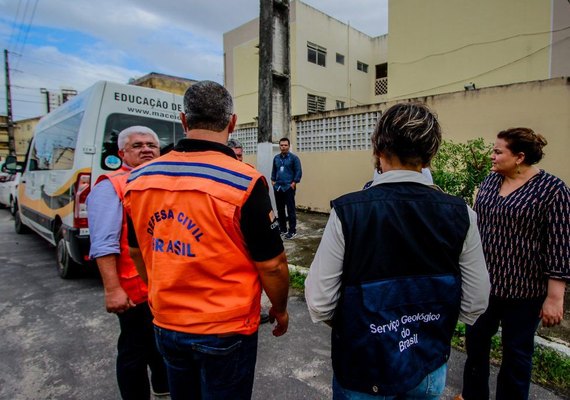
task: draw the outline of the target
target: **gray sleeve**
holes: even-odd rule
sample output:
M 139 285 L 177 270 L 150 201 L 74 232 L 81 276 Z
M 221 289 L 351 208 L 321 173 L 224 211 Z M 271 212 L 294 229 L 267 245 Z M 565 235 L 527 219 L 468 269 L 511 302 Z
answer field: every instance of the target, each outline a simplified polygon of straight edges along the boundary
M 470 220 L 470 226 L 464 242 L 463 249 L 459 261 L 461 273 L 462 287 L 462 294 L 459 320 L 471 326 L 486 309 L 488 305 L 490 290 L 490 282 L 484 256 L 479 232 L 477 226 L 477 217 L 475 212 L 467 206 Z
M 341 280 L 344 254 L 345 243 L 341 223 L 334 209 L 332 209 L 320 243 L 310 268 L 309 273 L 305 281 L 305 297 L 311 319 L 315 322 L 332 320 L 340 295 Z

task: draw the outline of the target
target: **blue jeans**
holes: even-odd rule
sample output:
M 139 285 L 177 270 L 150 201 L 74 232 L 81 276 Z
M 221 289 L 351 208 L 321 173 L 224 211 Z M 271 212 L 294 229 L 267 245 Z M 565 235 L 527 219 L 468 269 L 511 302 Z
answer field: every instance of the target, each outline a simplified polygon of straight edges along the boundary
M 144 302 L 118 315 L 121 330 L 117 345 L 118 353 L 116 363 L 117 379 L 121 396 L 125 400 L 144 400 L 150 398 L 150 386 L 147 368 L 150 368 L 152 388 L 157 393 L 164 393 L 169 391 L 166 368 L 163 360 L 156 347 L 153 325 L 153 317 L 149 308 L 148 303 Z
M 532 363 L 532 357 L 534 350 L 534 336 L 540 320 L 539 315 L 544 299 L 513 300 L 501 299 L 491 296 L 488 307 L 484 314 L 479 317 L 473 326 L 467 326 L 466 333 L 466 342 L 467 358 L 464 370 L 462 394 L 465 400 L 489 398 L 489 381 L 491 339 L 498 330 L 499 324 L 503 327 L 501 335 L 503 353 L 503 358 L 497 380 L 496 400 L 504 399 L 515 400 L 528 398 L 529 393 Z
M 405 393 L 394 396 L 376 396 L 361 392 L 353 391 L 343 388 L 333 375 L 333 400 L 380 400 L 403 399 L 431 399 L 436 400 L 440 398 L 445 388 L 447 369 L 447 365 L 445 362 L 441 367 L 430 373 L 416 387 Z
M 280 230 L 282 232 L 296 233 L 296 220 L 295 197 L 295 189 L 290 188 L 284 192 L 280 191 L 274 190 L 275 199 Z M 289 225 L 289 229 L 287 231 L 287 221 Z M 287 214 L 285 213 L 285 209 L 287 210 Z
M 225 336 L 221 335 L 201 335 L 178 332 L 155 326 L 155 334 L 158 348 L 164 358 L 167 367 L 170 390 L 172 400 L 189 400 L 193 399 L 212 400 L 238 400 L 251 398 L 253 385 L 257 351 L 258 334 Z

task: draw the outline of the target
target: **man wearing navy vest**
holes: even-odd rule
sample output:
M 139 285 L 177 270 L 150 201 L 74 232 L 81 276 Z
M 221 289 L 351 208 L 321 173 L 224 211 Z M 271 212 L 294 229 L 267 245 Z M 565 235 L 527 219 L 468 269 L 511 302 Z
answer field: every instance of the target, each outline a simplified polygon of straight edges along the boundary
M 348 194 L 332 201 L 331 214 L 305 284 L 307 303 L 312 320 L 328 322 L 332 329 L 333 399 L 374 399 L 378 396 L 405 398 L 438 399 L 444 390 L 451 337 L 458 319 L 471 325 L 487 307 L 490 286 L 474 212 L 462 199 L 443 193 L 421 174 L 421 169 L 428 166 L 441 142 L 440 126 L 435 116 L 424 104 L 402 102 L 386 110 L 379 121 L 372 138 L 377 167 L 381 172 L 368 189 Z

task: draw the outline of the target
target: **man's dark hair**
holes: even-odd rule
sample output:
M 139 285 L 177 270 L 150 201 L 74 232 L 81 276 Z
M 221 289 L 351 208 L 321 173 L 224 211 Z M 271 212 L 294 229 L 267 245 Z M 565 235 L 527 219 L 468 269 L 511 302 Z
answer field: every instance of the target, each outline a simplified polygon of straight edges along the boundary
M 283 141 L 286 141 L 290 146 L 290 142 L 289 138 L 285 137 L 284 137 L 280 139 L 279 142 L 279 143 Z
M 233 113 L 233 102 L 230 93 L 221 85 L 212 81 L 200 81 L 190 86 L 186 91 L 184 97 L 184 109 L 186 121 L 189 129 L 203 129 L 218 132 L 224 130 L 229 123 Z
M 416 166 L 428 164 L 437 152 L 442 140 L 441 129 L 435 114 L 423 103 L 398 103 L 385 111 L 379 120 L 372 137 L 374 153 L 377 157 L 381 153 L 388 157 L 396 156 L 402 164 Z

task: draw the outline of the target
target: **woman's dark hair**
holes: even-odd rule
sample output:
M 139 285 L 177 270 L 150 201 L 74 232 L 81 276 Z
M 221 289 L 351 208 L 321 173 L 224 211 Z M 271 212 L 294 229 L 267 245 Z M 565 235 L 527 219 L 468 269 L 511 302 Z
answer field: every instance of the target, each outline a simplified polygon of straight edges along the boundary
M 547 145 L 546 139 L 541 135 L 535 133 L 532 129 L 521 127 L 517 128 L 511 128 L 498 133 L 497 138 L 502 139 L 506 142 L 508 148 L 513 154 L 524 153 L 525 157 L 523 162 L 528 165 L 532 165 L 537 163 L 544 157 L 543 147 Z
M 398 103 L 385 111 L 379 120 L 372 137 L 374 153 L 377 157 L 381 153 L 388 157 L 397 156 L 402 164 L 416 166 L 428 164 L 437 152 L 442 140 L 440 125 L 435 114 L 423 103 Z

